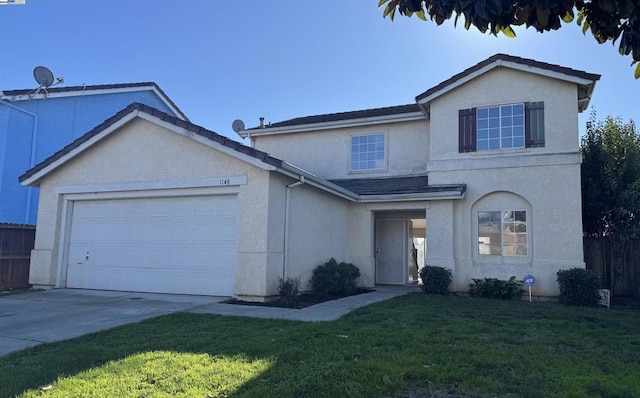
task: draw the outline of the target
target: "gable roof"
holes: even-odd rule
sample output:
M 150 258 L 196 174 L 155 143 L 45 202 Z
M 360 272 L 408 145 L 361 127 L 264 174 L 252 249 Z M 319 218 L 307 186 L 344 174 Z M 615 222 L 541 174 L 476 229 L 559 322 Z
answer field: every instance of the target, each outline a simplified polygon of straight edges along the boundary
M 167 128 L 199 137 L 205 142 L 212 142 L 216 148 L 230 155 L 242 159 L 255 166 L 261 166 L 267 170 L 273 170 L 307 184 L 348 200 L 369 202 L 441 199 L 461 199 L 465 193 L 466 185 L 428 186 L 427 176 L 412 176 L 328 181 L 258 150 L 247 146 L 199 126 L 140 103 L 133 103 L 32 168 L 18 178 L 23 185 L 37 186 L 39 181 L 48 174 L 83 152 L 111 133 L 115 131 L 135 118 L 141 118 L 160 125 L 167 123 Z M 367 183 L 372 185 L 370 189 L 365 188 Z
M 403 105 L 352 111 L 300 117 L 269 124 L 262 128 L 256 127 L 237 132 L 241 137 L 245 138 L 251 136 L 275 134 L 291 132 L 313 131 L 338 127 L 345 127 L 408 120 L 424 119 L 429 112 L 429 102 L 439 96 L 495 68 L 505 67 L 576 83 L 578 87 L 578 104 L 580 112 L 586 109 L 596 82 L 600 79 L 600 75 L 544 62 L 499 53 L 459 73 L 429 89 L 416 97 L 416 103 Z
M 146 115 L 155 119 L 159 122 L 165 122 L 176 127 L 183 129 L 221 145 L 240 155 L 246 155 L 272 167 L 281 167 L 283 162 L 280 160 L 270 156 L 266 153 L 244 145 L 202 127 L 163 112 L 144 104 L 138 103 L 134 102 L 108 119 L 32 168 L 19 177 L 19 182 L 29 185 L 33 184 L 45 175 L 62 165 L 68 160 L 82 152 L 99 140 L 99 136 L 108 134 L 133 118 Z
M 428 105 L 429 102 L 441 95 L 493 69 L 503 67 L 520 70 L 576 83 L 579 88 L 579 110 L 582 111 L 587 108 L 590 97 L 596 82 L 600 79 L 600 75 L 557 65 L 500 53 L 492 56 L 438 84 L 419 95 L 415 98 L 418 103 Z
M 190 120 L 155 82 L 138 82 L 136 83 L 126 83 L 112 84 L 53 87 L 48 87 L 46 97 L 55 97 L 81 95 L 91 95 L 100 94 L 105 91 L 120 92 L 150 90 L 155 91 L 167 106 L 184 120 Z M 34 93 L 34 89 L 15 89 L 13 90 L 4 90 L 0 91 L 0 99 L 7 99 L 11 101 L 17 101 L 30 99 L 29 95 Z M 42 92 L 38 95 L 43 97 L 46 95 Z

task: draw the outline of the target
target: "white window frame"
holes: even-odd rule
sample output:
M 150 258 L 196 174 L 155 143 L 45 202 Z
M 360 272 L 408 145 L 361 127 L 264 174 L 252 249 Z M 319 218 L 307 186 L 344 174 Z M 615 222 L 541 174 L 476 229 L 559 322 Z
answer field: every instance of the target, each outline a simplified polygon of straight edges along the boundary
M 493 256 L 516 257 L 520 258 L 529 256 L 530 228 L 530 212 L 524 209 L 512 209 L 490 210 L 477 210 L 477 253 L 481 256 Z M 525 254 L 505 254 L 504 223 L 504 212 L 525 212 L 525 222 L 524 220 L 526 241 L 525 246 Z M 480 213 L 500 213 L 500 224 L 499 228 L 500 232 L 500 254 L 482 253 L 480 249 L 482 244 L 488 244 L 480 241 L 481 237 L 480 228 L 481 224 L 480 217 Z
M 388 148 L 388 136 L 387 132 L 375 132 L 371 133 L 353 134 L 349 136 L 348 146 L 349 156 L 349 160 L 348 169 L 350 173 L 362 173 L 386 171 L 387 170 Z M 354 155 L 353 147 L 354 143 L 353 140 L 357 137 L 369 137 L 371 136 L 382 136 L 384 140 L 383 145 L 383 159 L 375 159 L 367 160 L 367 162 L 371 161 L 376 162 L 381 161 L 382 163 L 381 167 L 353 169 Z M 374 155 L 380 150 L 374 150 Z M 377 145 L 380 143 L 376 142 L 372 145 Z M 357 161 L 359 162 L 364 161 L 359 159 Z M 363 153 L 358 153 L 359 157 Z M 363 145 L 362 143 L 358 143 L 358 145 Z M 364 152 L 367 154 L 371 152 Z
M 526 111 L 526 107 L 525 103 L 513 103 L 477 108 L 476 111 L 476 151 L 480 152 L 485 151 L 505 149 L 521 149 L 526 147 L 526 122 L 525 117 Z M 513 145 L 513 131 L 511 137 L 504 135 L 505 129 L 515 127 L 522 127 L 522 145 L 516 146 Z M 508 107 L 518 106 L 522 106 L 522 124 L 513 124 L 514 115 L 503 115 L 503 111 Z M 498 109 L 498 114 L 497 119 L 498 125 L 491 126 L 491 121 L 497 118 L 491 117 L 481 118 L 480 113 L 483 111 L 491 112 L 491 109 Z M 489 144 L 492 138 L 490 134 L 490 129 L 497 129 L 499 133 L 499 137 L 497 139 L 500 144 L 498 148 L 490 148 Z M 503 140 L 511 138 L 512 146 L 503 146 Z M 487 128 L 480 127 L 481 121 L 487 120 Z M 487 138 L 481 138 L 481 130 L 486 130 Z M 503 125 L 509 117 L 511 126 Z M 487 142 L 487 148 L 481 147 L 481 142 Z

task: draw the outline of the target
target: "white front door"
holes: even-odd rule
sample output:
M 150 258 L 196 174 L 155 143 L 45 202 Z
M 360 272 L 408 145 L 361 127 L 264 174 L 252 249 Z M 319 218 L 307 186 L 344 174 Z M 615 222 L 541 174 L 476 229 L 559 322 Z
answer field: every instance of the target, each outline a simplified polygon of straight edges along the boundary
M 68 245 L 66 287 L 77 288 L 186 294 L 229 296 L 233 294 L 237 251 L 237 200 L 234 195 L 208 196 L 78 201 L 73 204 Z
M 407 220 L 404 218 L 380 218 L 376 220 L 376 284 L 406 284 L 408 279 L 407 274 L 407 244 L 408 240 L 407 229 Z

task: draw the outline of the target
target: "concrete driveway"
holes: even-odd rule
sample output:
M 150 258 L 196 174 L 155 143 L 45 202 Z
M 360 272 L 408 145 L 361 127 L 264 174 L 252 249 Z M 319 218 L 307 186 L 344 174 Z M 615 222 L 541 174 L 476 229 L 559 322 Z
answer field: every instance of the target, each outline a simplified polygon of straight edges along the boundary
M 227 299 L 223 297 L 192 296 L 178 295 L 62 289 L 20 294 L 0 298 L 0 356 L 38 344 L 63 340 L 129 323 L 138 322 L 145 319 L 175 312 L 189 311 Z

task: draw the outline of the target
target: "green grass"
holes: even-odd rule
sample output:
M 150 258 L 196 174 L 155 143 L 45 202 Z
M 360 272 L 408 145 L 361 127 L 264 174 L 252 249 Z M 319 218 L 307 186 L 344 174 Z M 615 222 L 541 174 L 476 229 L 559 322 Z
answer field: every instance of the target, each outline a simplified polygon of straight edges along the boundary
M 411 389 L 409 396 L 429 396 L 429 390 L 449 391 L 454 385 L 456 394 L 468 393 L 475 396 L 546 397 L 640 397 L 640 311 L 597 308 L 571 308 L 549 303 L 507 302 L 487 299 L 429 296 L 413 294 L 363 308 L 335 322 L 309 323 L 189 314 L 169 315 L 63 342 L 41 345 L 0 358 L 0 396 L 105 397 L 176 397 L 390 397 Z

